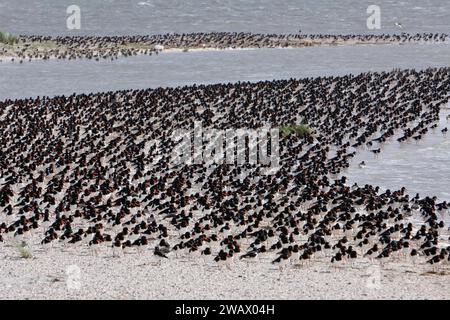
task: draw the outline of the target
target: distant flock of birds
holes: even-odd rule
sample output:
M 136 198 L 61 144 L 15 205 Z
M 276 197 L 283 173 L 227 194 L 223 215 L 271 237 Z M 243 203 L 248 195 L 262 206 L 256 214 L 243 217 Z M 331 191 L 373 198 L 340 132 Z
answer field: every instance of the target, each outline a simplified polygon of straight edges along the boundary
M 157 35 L 137 36 L 47 36 L 25 35 L 20 36 L 18 45 L 0 48 L 0 56 L 7 56 L 20 63 L 34 59 L 40 59 L 47 60 L 51 58 L 70 60 L 84 58 L 96 60 L 105 59 L 113 60 L 118 58 L 143 54 L 147 55 L 158 54 L 162 49 L 173 48 L 188 50 L 194 48 L 212 48 L 216 49 L 237 48 L 269 48 L 300 47 L 316 45 L 328 45 L 366 43 L 434 43 L 449 42 L 449 34 L 437 33 L 407 34 L 409 33 L 370 35 L 363 34 L 357 35 L 350 35 L 316 34 L 308 35 L 300 33 L 290 34 L 271 34 L 224 32 L 212 32 L 210 33 L 179 33 Z
M 191 257 L 229 265 L 236 258 L 251 261 L 267 260 L 281 266 L 323 259 L 336 263 L 361 259 L 410 259 L 414 262 L 447 263 L 450 259 L 450 246 L 444 218 L 448 213 L 450 204 L 435 197 L 411 196 L 404 187 L 383 191 L 372 185 L 348 185 L 344 173 L 357 152 L 367 148 L 375 154 L 382 152 L 385 143 L 409 143 L 435 131 L 442 105 L 448 103 L 450 88 L 450 68 L 433 68 L 420 71 L 409 70 L 353 75 L 270 81 L 229 83 L 140 90 L 133 90 L 0 101 L 0 242 L 39 236 L 43 246 L 89 247 L 95 252 L 109 248 L 114 256 L 150 250 L 161 259 Z M 280 136 L 279 169 L 271 174 L 262 174 L 259 164 L 229 164 L 219 163 L 171 165 L 171 158 L 181 140 L 171 134 L 178 129 L 192 130 L 195 121 L 201 121 L 203 128 L 228 129 L 256 129 L 268 124 L 275 129 L 290 124 L 307 123 L 312 133 Z M 184 38 L 180 35 L 168 37 L 168 42 Z M 228 146 L 230 153 L 241 152 Z M 446 134 L 446 129 L 434 134 Z

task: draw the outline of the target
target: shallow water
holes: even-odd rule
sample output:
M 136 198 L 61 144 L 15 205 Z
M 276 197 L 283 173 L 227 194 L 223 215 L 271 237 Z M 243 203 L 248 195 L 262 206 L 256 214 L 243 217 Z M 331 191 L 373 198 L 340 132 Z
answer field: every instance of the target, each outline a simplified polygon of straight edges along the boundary
M 58 60 L 25 62 L 24 64 L 5 62 L 0 63 L 0 100 L 8 98 L 19 98 L 35 96 L 80 93 L 127 89 L 137 89 L 153 87 L 187 85 L 195 83 L 210 83 L 265 80 L 335 75 L 354 74 L 370 71 L 389 71 L 395 68 L 414 68 L 421 69 L 434 66 L 439 67 L 448 65 L 450 53 L 450 44 L 407 44 L 405 45 L 370 45 L 314 47 L 291 49 L 275 49 L 169 52 L 151 56 L 138 56 L 110 61 L 92 61 L 86 60 L 64 61 Z
M 417 142 L 413 140 L 402 143 L 396 141 L 397 136 L 381 145 L 382 152 L 375 157 L 369 150 L 376 149 L 377 145 L 372 146 L 371 148 L 359 151 L 353 160 L 349 169 L 344 175 L 348 177 L 351 184 L 356 182 L 360 185 L 369 184 L 377 185 L 384 189 L 397 190 L 404 186 L 407 188 L 407 192 L 413 196 L 418 193 L 422 196 L 436 196 L 441 200 L 450 201 L 450 135 L 442 135 L 441 130 L 446 127 L 450 127 L 450 121 L 446 121 L 446 116 L 450 114 L 450 105 L 441 108 L 440 121 L 438 128 L 430 132 Z M 362 160 L 367 164 L 365 168 L 358 167 Z
M 21 0 L 1 0 L 0 5 L 0 29 L 21 34 L 47 34 L 51 35 L 70 34 L 153 34 L 179 32 L 233 31 L 242 32 L 246 31 L 270 33 L 296 33 L 301 29 L 303 33 L 388 33 L 405 31 L 409 33 L 428 32 L 447 32 L 450 28 L 450 5 L 448 0 L 411 0 L 407 1 L 381 0 L 371 2 L 348 0 L 333 1 L 329 0 L 217 0 L 45 0 L 36 1 Z M 81 30 L 68 30 L 66 26 L 66 8 L 74 3 L 81 8 Z M 372 4 L 378 5 L 381 10 L 381 30 L 374 32 L 366 28 L 367 7 Z M 402 23 L 402 29 L 396 26 L 395 22 Z

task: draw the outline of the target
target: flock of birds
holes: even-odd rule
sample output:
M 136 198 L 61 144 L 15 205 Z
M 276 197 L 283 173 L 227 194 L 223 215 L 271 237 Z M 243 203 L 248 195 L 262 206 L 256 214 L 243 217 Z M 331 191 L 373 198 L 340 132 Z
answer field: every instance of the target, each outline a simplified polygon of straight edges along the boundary
M 18 45 L 0 47 L 0 56 L 11 57 L 13 62 L 16 60 L 21 63 L 28 60 L 37 59 L 47 60 L 53 58 L 69 60 L 83 58 L 98 60 L 103 59 L 113 59 L 141 54 L 149 55 L 158 54 L 162 49 L 173 48 L 188 50 L 194 48 L 212 48 L 216 49 L 235 48 L 265 48 L 298 47 L 317 45 L 333 45 L 351 43 L 365 43 L 376 44 L 397 43 L 448 42 L 449 34 L 435 33 L 411 34 L 406 33 L 396 34 L 364 35 L 346 35 L 318 34 L 308 35 L 299 33 L 291 34 L 263 34 L 227 32 L 212 32 L 210 33 L 166 34 L 160 35 L 134 36 L 59 36 L 55 37 L 45 36 L 23 35 L 19 37 Z
M 43 246 L 59 245 L 92 248 L 93 252 L 110 249 L 114 256 L 149 250 L 162 259 L 191 257 L 229 264 L 236 258 L 251 261 L 267 260 L 279 265 L 326 259 L 334 263 L 360 259 L 411 259 L 434 264 L 450 261 L 450 247 L 444 219 L 450 208 L 450 203 L 438 201 L 436 197 L 411 196 L 404 188 L 381 191 L 379 187 L 368 185 L 348 185 L 344 174 L 356 152 L 367 148 L 375 154 L 382 152 L 384 143 L 408 143 L 436 129 L 441 107 L 448 102 L 450 89 L 450 68 L 433 68 L 420 71 L 408 70 L 343 76 L 205 85 L 122 91 L 3 101 L 0 106 L 0 242 L 39 237 Z M 279 135 L 279 168 L 271 174 L 261 174 L 262 165 L 252 163 L 236 163 L 172 164 L 171 158 L 182 140 L 171 133 L 179 129 L 192 130 L 195 122 L 201 122 L 203 128 L 228 129 L 257 129 L 266 124 L 276 129 L 291 124 L 307 123 L 311 133 Z M 228 144 L 228 151 L 250 153 L 250 149 L 238 150 Z

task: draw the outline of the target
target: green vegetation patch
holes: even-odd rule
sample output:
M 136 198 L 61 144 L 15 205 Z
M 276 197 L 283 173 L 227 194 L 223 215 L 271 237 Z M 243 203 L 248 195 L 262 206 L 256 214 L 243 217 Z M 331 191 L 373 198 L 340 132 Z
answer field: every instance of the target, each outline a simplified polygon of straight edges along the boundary
M 15 36 L 11 34 L 6 32 L 1 32 L 0 30 L 0 43 L 11 45 L 13 45 L 19 42 L 18 38 Z
M 26 259 L 30 259 L 33 258 L 33 255 L 31 250 L 29 246 L 25 241 L 21 241 L 21 243 L 16 245 L 16 247 L 21 257 L 22 258 Z
M 280 131 L 282 136 L 285 137 L 290 135 L 293 134 L 303 137 L 311 135 L 312 131 L 310 127 L 308 125 L 304 124 L 300 124 L 298 125 L 285 125 L 279 128 L 279 132 Z

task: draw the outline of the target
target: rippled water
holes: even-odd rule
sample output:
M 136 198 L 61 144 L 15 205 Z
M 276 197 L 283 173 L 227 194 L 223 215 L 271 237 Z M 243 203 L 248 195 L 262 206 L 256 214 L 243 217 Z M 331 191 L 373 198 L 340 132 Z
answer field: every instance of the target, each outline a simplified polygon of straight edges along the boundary
M 448 0 L 411 0 L 407 1 L 387 0 L 379 0 L 370 2 L 349 0 L 332 1 L 316 0 L 170 0 L 44 0 L 37 1 L 21 0 L 1 0 L 0 5 L 0 29 L 23 34 L 150 34 L 178 32 L 229 31 L 246 31 L 272 33 L 295 33 L 300 29 L 305 33 L 367 33 L 374 32 L 366 29 L 367 7 L 373 3 L 381 7 L 381 32 L 447 32 L 450 28 L 450 5 Z M 81 30 L 71 31 L 66 29 L 66 8 L 74 3 L 80 7 L 82 16 Z M 402 30 L 395 26 L 396 21 L 404 25 Z

